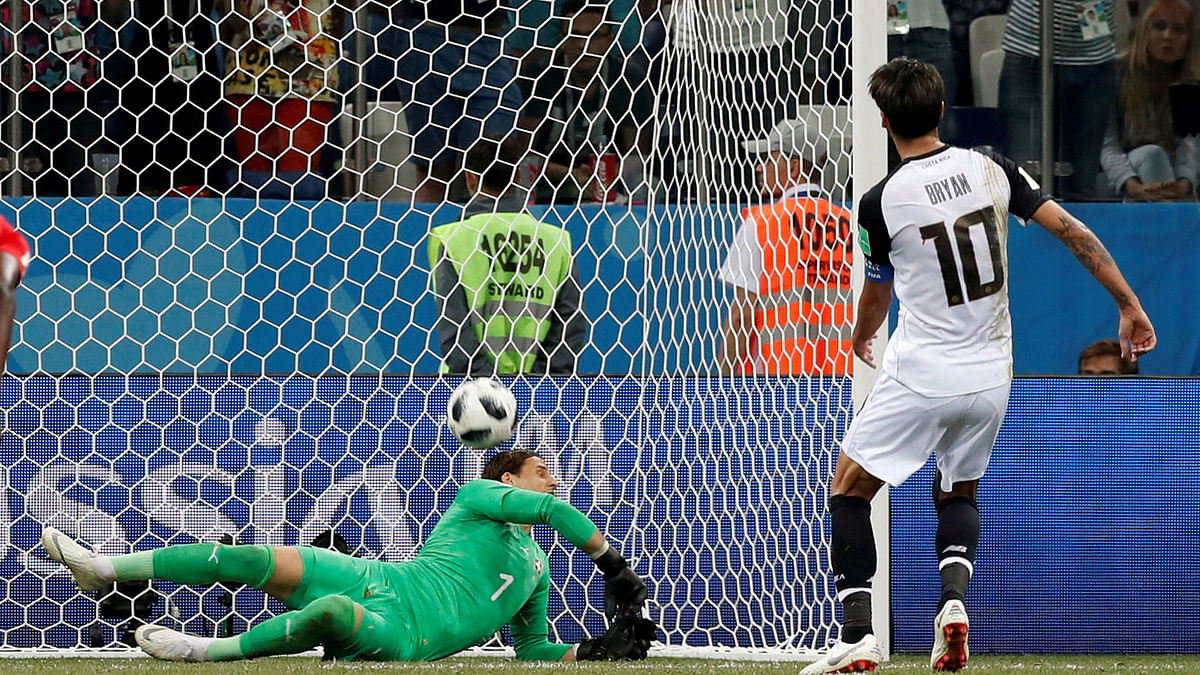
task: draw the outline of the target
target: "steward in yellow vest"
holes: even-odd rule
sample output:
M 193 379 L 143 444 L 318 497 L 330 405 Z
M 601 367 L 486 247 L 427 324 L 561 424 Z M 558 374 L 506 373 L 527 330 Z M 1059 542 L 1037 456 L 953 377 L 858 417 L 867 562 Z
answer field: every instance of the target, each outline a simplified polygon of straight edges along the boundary
M 466 184 L 474 196 L 466 207 L 463 220 L 432 229 L 428 247 L 434 293 L 438 309 L 438 336 L 443 355 L 442 372 L 476 376 L 523 373 L 564 375 L 573 373 L 586 336 L 586 323 L 570 234 L 562 228 L 543 223 L 523 211 L 523 198 L 512 193 L 519 155 L 492 138 L 482 138 L 465 157 Z

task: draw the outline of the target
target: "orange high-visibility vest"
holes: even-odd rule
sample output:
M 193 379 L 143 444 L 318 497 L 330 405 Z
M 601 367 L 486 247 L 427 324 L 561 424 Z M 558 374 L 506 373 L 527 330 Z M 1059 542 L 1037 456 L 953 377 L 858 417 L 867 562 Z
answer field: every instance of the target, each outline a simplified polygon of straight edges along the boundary
M 851 285 L 852 249 L 850 211 L 821 198 L 800 197 L 746 209 L 744 217 L 754 219 L 762 252 L 762 268 L 755 321 L 761 371 L 768 374 L 847 375 L 852 373 L 853 355 L 851 336 L 853 321 Z

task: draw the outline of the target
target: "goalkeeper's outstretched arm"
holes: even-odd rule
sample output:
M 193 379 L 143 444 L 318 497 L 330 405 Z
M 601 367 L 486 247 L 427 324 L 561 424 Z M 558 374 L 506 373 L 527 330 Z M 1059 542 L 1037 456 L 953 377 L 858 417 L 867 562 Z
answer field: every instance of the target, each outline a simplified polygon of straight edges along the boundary
M 455 501 L 484 517 L 501 522 L 550 525 L 574 545 L 588 554 L 605 578 L 605 613 L 611 619 L 622 608 L 641 608 L 647 597 L 647 585 L 629 566 L 625 558 L 610 545 L 594 523 L 570 504 L 550 494 L 511 486 L 496 480 L 481 479 L 471 482 L 461 488 Z

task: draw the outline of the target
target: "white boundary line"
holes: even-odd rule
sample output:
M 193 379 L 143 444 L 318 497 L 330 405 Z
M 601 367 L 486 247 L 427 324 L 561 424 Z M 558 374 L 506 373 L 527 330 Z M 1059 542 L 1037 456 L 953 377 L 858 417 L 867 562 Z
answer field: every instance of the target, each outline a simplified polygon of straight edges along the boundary
M 815 660 L 819 654 L 813 650 L 801 649 L 764 649 L 717 647 L 693 647 L 674 645 L 656 645 L 650 649 L 650 657 L 737 661 L 768 662 L 805 662 Z M 0 659 L 33 658 L 59 659 L 64 658 L 126 659 L 151 658 L 139 649 L 131 648 L 66 648 L 62 649 L 44 648 L 0 648 Z M 483 647 L 474 647 L 454 655 L 469 657 L 514 657 L 512 648 Z M 318 649 L 290 656 L 321 658 L 324 652 Z

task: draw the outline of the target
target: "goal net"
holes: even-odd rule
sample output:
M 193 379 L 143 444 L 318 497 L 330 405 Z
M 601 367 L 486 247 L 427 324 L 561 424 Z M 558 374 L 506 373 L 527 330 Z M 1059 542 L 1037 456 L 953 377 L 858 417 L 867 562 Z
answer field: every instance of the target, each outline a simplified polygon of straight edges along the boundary
M 587 332 L 571 375 L 506 377 L 523 414 L 513 446 L 540 451 L 561 481 L 557 492 L 595 520 L 650 583 L 649 615 L 660 625 L 660 649 L 700 655 L 804 657 L 837 637 L 838 617 L 828 562 L 827 488 L 837 447 L 852 414 L 856 377 L 848 364 L 800 374 L 763 373 L 767 339 L 753 325 L 728 329 L 743 292 L 722 273 L 742 232 L 777 199 L 760 171 L 774 127 L 795 120 L 780 189 L 850 207 L 852 142 L 849 13 L 846 3 L 501 0 L 479 17 L 448 2 L 335 3 L 328 0 L 165 0 L 131 3 L 58 0 L 4 3 L 0 33 L 3 214 L 31 241 L 35 254 L 18 290 L 13 345 L 0 393 L 4 422 L 0 490 L 0 653 L 122 652 L 140 623 L 153 622 L 208 636 L 234 635 L 284 608 L 253 588 L 132 582 L 84 595 L 39 546 L 41 528 L 52 525 L 107 555 L 200 541 L 336 547 L 353 555 L 401 562 L 414 557 L 461 484 L 476 477 L 487 454 L 460 447 L 444 425 L 446 399 L 463 375 L 440 375 L 444 346 L 429 257 L 429 232 L 472 214 L 522 211 L 570 234 Z M 551 638 L 572 643 L 604 630 L 602 586 L 591 562 L 544 527 L 534 533 L 551 556 Z M 851 265 L 852 227 L 823 211 L 820 247 L 811 261 L 823 301 L 809 288 L 792 288 L 805 307 L 853 305 L 850 284 L 824 278 L 831 265 Z M 484 136 L 520 150 L 507 169 L 517 187 L 501 200 L 480 198 L 476 184 L 497 179 L 463 169 Z M 835 321 L 792 319 L 790 339 L 836 343 L 845 327 Z M 779 293 L 760 272 L 740 285 L 768 302 Z M 744 350 L 728 358 L 725 346 L 744 337 Z

